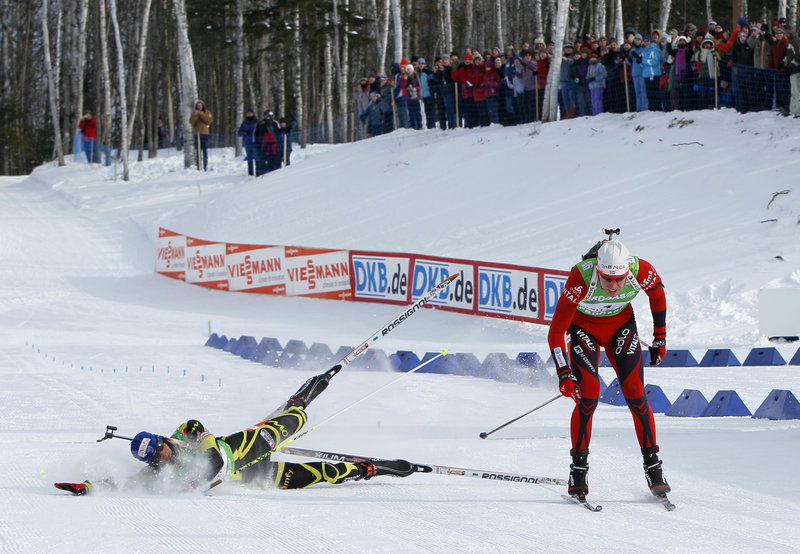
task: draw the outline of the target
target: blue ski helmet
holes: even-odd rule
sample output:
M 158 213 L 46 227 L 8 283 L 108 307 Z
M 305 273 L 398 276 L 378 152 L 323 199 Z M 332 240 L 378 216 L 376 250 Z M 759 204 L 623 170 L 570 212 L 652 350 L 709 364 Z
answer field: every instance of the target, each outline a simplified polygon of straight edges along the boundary
M 142 431 L 135 436 L 131 442 L 131 452 L 134 458 L 138 460 L 149 464 L 152 463 L 156 454 L 163 445 L 164 437 L 150 433 L 146 431 Z

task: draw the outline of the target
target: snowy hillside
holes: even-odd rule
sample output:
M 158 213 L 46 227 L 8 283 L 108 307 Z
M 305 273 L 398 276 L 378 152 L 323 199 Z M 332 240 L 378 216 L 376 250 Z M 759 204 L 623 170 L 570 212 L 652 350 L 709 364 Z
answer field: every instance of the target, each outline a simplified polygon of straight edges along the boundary
M 164 150 L 157 159 L 131 165 L 131 182 L 114 181 L 113 167 L 42 166 L 26 179 L 0 178 L 0 376 L 3 411 L 0 540 L 3 551 L 215 551 L 232 546 L 242 551 L 559 552 L 592 547 L 603 552 L 791 552 L 800 540 L 795 520 L 800 486 L 785 466 L 800 455 L 800 422 L 742 418 L 656 418 L 664 466 L 678 510 L 670 514 L 649 499 L 629 411 L 603 404 L 596 413 L 590 460 L 590 499 L 605 506 L 597 515 L 563 501 L 557 488 L 432 475 L 284 491 L 219 487 L 210 493 L 152 497 L 134 489 L 75 498 L 53 488 L 52 482 L 130 475 L 138 469 L 123 440 L 95 442 L 109 423 L 128 436 L 145 429 L 164 434 L 192 416 L 222 435 L 255 423 L 292 393 L 313 371 L 269 368 L 202 346 L 210 331 L 328 343 L 332 348 L 359 343 L 397 313 L 397 306 L 225 293 L 195 287 L 153 274 L 158 227 L 220 241 L 423 253 L 567 270 L 600 237 L 600 228 L 618 225 L 631 252 L 652 262 L 665 280 L 668 300 L 668 345 L 701 354 L 710 347 L 732 348 L 739 357 L 768 340 L 759 333 L 758 291 L 766 286 L 800 288 L 800 191 L 795 183 L 800 163 L 800 120 L 723 110 L 719 112 L 607 115 L 543 125 L 451 131 L 403 131 L 350 145 L 297 147 L 290 167 L 254 181 L 231 150 L 212 151 L 209 173 L 184 170 L 182 154 Z M 297 441 L 297 446 L 450 465 L 565 478 L 568 472 L 570 400 L 561 399 L 483 441 L 477 436 L 553 397 L 557 391 L 465 377 L 412 374 Z M 384 350 L 494 352 L 546 351 L 546 327 L 425 310 L 385 338 Z M 650 368 L 646 377 L 673 399 L 688 387 L 712 397 L 717 390 L 734 389 L 753 412 L 772 389 L 788 389 L 800 396 L 798 367 Z M 309 410 L 312 426 L 392 380 L 398 375 L 344 370 Z M 636 303 L 642 338 L 650 339 L 646 303 Z M 797 344 L 779 344 L 785 358 L 795 353 Z

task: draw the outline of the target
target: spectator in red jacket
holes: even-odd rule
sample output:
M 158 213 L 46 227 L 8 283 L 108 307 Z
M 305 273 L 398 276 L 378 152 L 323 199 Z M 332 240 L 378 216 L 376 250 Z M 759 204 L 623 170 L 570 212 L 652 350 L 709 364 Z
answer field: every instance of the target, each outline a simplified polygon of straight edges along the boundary
M 83 115 L 78 126 L 81 133 L 81 145 L 82 149 L 85 153 L 87 160 L 90 164 L 95 160 L 97 155 L 96 150 L 96 143 L 97 137 L 96 133 L 97 125 L 97 119 L 92 115 L 91 111 L 87 110 Z

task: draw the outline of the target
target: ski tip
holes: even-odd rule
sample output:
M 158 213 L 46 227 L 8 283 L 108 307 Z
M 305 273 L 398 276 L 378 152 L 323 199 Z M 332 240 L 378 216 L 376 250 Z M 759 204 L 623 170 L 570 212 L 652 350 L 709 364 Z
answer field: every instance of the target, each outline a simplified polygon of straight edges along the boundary
M 447 355 L 449 351 L 446 349 L 442 349 L 442 355 Z

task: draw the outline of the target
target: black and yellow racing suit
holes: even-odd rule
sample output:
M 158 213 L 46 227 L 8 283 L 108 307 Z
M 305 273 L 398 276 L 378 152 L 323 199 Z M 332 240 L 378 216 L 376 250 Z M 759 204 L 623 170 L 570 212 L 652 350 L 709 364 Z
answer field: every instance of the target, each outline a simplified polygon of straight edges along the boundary
M 361 465 L 350 463 L 309 462 L 303 463 L 275 462 L 268 460 L 276 446 L 300 430 L 308 419 L 302 407 L 291 407 L 275 417 L 262 421 L 247 429 L 230 435 L 217 437 L 207 431 L 202 423 L 196 420 L 190 420 L 180 425 L 171 437 L 176 455 L 175 460 L 178 465 L 184 464 L 188 456 L 204 459 L 203 464 L 193 466 L 202 474 L 196 477 L 206 483 L 219 479 L 245 482 L 273 482 L 276 487 L 283 489 L 297 489 L 320 483 L 336 484 L 364 477 L 364 469 Z

